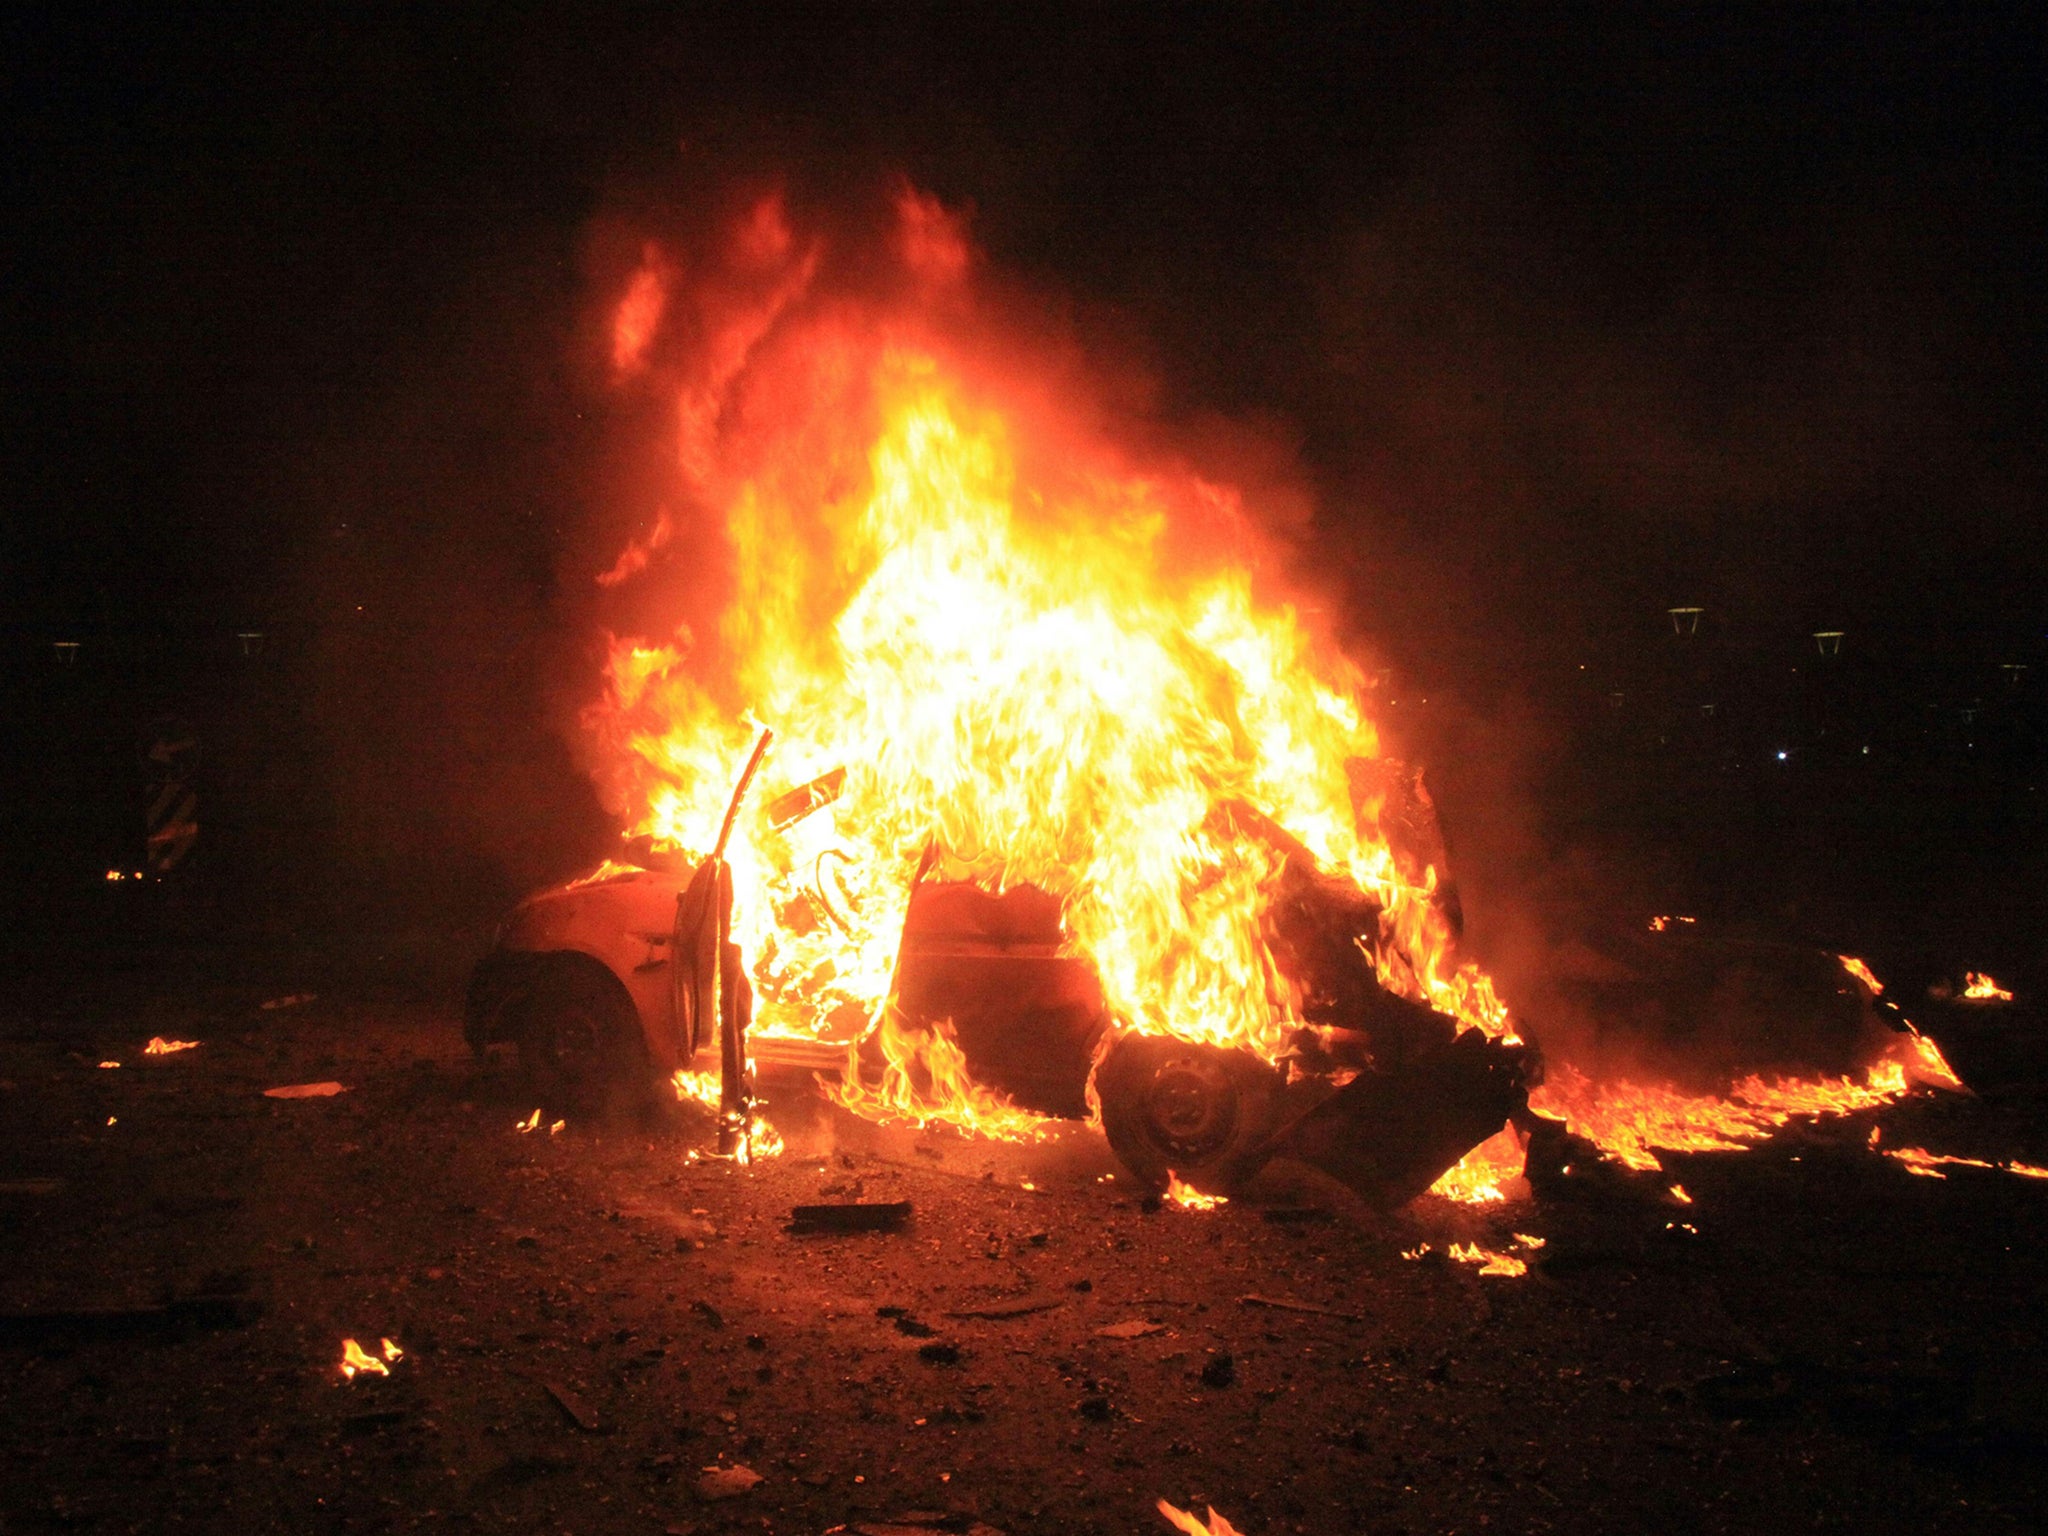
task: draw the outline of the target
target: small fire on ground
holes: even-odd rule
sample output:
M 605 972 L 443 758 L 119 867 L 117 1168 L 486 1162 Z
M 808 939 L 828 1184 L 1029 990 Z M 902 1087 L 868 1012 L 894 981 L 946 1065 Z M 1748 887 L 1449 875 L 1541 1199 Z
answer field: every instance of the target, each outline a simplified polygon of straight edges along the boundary
M 366 1350 L 353 1338 L 344 1338 L 342 1359 L 338 1368 L 344 1380 L 353 1380 L 360 1375 L 389 1376 L 389 1366 L 403 1358 L 405 1351 L 392 1339 L 387 1337 L 379 1339 L 379 1353 L 374 1354 Z
M 1187 1510 L 1181 1510 L 1163 1498 L 1158 1501 L 1157 1509 L 1175 1529 L 1187 1536 L 1241 1536 L 1236 1527 L 1212 1508 L 1209 1509 L 1206 1521 Z

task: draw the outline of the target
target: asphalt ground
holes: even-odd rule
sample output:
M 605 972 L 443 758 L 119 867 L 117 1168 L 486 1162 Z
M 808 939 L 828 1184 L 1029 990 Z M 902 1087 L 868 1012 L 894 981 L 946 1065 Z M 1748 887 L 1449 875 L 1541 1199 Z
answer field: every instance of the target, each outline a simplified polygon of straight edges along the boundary
M 1878 1116 L 1792 1129 L 1758 1151 L 1670 1158 L 1693 1204 L 1676 1206 L 1655 1181 L 1589 1179 L 1560 1198 L 1460 1209 L 1427 1199 L 1390 1217 L 1284 1165 L 1220 1210 L 1197 1213 L 1143 1202 L 1085 1126 L 1024 1147 L 854 1121 L 795 1078 L 767 1088 L 788 1152 L 746 1170 L 712 1158 L 709 1114 L 685 1105 L 638 1123 L 519 1130 L 533 1108 L 511 1063 L 473 1061 L 460 1040 L 457 971 L 336 953 L 189 949 L 115 963 L 45 954 L 0 999 L 0 1531 L 863 1532 L 895 1528 L 1063 1533 L 1166 1532 L 1155 1501 L 1218 1511 L 1243 1532 L 2019 1531 L 2037 1529 L 2048 1446 L 2048 1183 L 1958 1166 L 1937 1181 L 1872 1154 L 1866 1141 L 2048 1163 L 2048 1114 L 2038 1087 L 1908 1101 Z M 899 1230 L 838 1236 L 788 1231 L 799 1203 L 909 1201 Z M 1460 1241 L 1527 1256 L 1527 1274 L 1496 1277 L 1445 1256 Z M 342 1376 L 343 1339 L 401 1348 L 384 1375 Z M 330 1079 L 346 1086 L 330 1098 L 268 1099 L 265 1088 Z M 142 1054 L 155 1035 L 200 1042 L 170 1057 Z

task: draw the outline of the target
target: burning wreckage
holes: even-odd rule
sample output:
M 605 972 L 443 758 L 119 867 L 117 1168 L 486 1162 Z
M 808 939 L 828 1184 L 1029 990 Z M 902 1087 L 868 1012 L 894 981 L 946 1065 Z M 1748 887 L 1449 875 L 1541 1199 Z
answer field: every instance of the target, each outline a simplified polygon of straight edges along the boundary
M 1792 1115 L 1868 1108 L 1914 1083 L 1961 1086 L 1861 963 L 1811 949 L 1701 935 L 1689 919 L 1657 918 L 1613 972 L 1600 1001 L 1619 1015 L 1647 1009 L 1698 1063 L 1714 1053 L 1696 1037 L 1706 1022 L 1746 1067 L 1834 1070 L 1817 1085 L 1747 1078 L 1763 1104 L 1666 1094 L 1666 1105 L 1645 1104 L 1624 1084 L 1612 1115 L 1639 1127 L 1594 1140 L 1572 1133 L 1570 1118 L 1589 1119 L 1576 1072 L 1539 1110 L 1528 1092 L 1542 1084 L 1542 1058 L 1530 1041 L 1486 1032 L 1382 984 L 1383 910 L 1367 891 L 1321 870 L 1310 852 L 1270 819 L 1244 804 L 1218 806 L 1211 823 L 1255 838 L 1280 858 L 1264 929 L 1276 971 L 1292 985 L 1302 1021 L 1277 1065 L 1244 1049 L 1118 1028 L 1092 962 L 1068 951 L 1059 902 L 1032 885 L 994 893 L 970 881 L 928 878 L 939 853 L 928 847 L 913 880 L 883 1022 L 841 1038 L 753 1032 L 754 990 L 742 948 L 731 939 L 733 884 L 722 845 L 771 738 L 764 732 L 743 775 L 717 849 L 700 862 L 639 846 L 640 864 L 617 862 L 523 901 L 473 975 L 466 1032 L 474 1049 L 510 1043 L 539 1098 L 566 1111 L 632 1102 L 665 1078 L 720 1109 L 720 1154 L 747 1157 L 765 1125 L 754 1117 L 754 1073 L 763 1065 L 838 1074 L 840 1102 L 873 1112 L 955 1121 L 1001 1136 L 1038 1117 L 1098 1121 L 1123 1165 L 1146 1186 L 1228 1195 L 1280 1154 L 1311 1165 L 1383 1208 L 1432 1190 L 1462 1199 L 1500 1174 L 1482 1158 L 1461 1185 L 1467 1157 L 1499 1140 L 1538 1185 L 1560 1180 L 1572 1158 L 1656 1169 L 1652 1147 L 1737 1147 Z M 1444 868 L 1445 842 L 1420 771 L 1385 760 L 1350 764 L 1353 779 L 1393 804 L 1397 854 Z M 776 797 L 765 814 L 778 831 L 827 807 L 845 784 L 842 768 Z M 1434 884 L 1431 902 L 1455 935 L 1462 923 L 1455 884 Z M 880 1077 L 894 1093 L 859 1088 Z
M 1381 907 L 1367 891 L 1322 870 L 1305 846 L 1255 808 L 1219 805 L 1211 821 L 1271 848 L 1280 870 L 1265 920 L 1274 965 L 1299 997 L 1301 1023 L 1277 1066 L 1245 1049 L 1118 1028 L 1094 964 L 1070 950 L 1058 901 L 1030 884 L 995 893 L 969 881 L 930 878 L 940 856 L 934 844 L 913 880 L 885 1022 L 844 1040 L 754 1031 L 754 986 L 732 930 L 733 876 L 721 850 L 697 863 L 640 849 L 649 867 L 621 863 L 534 896 L 517 908 L 473 978 L 467 1022 L 472 1046 L 509 1043 L 550 1106 L 586 1109 L 712 1060 L 719 1075 L 724 1153 L 736 1151 L 749 1126 L 754 1068 L 792 1065 L 845 1074 L 850 1084 L 918 1070 L 892 1064 L 955 1044 L 964 1076 L 1016 1112 L 1085 1120 L 1094 1101 L 1110 1144 L 1131 1173 L 1159 1190 L 1176 1177 L 1199 1191 L 1229 1193 L 1281 1151 L 1321 1169 L 1377 1203 L 1399 1204 L 1421 1193 L 1472 1148 L 1512 1122 L 1526 1132 L 1540 1128 L 1524 1091 L 1535 1053 L 1515 1036 L 1492 1037 L 1380 983 Z M 1420 775 L 1389 762 L 1356 763 L 1357 781 L 1403 797 L 1400 824 L 1442 859 L 1433 810 Z M 837 770 L 776 798 L 766 817 L 779 830 L 826 807 L 845 780 Z M 1441 884 L 1435 904 L 1455 924 L 1456 888 Z M 811 897 L 827 913 L 832 901 L 820 887 Z
M 939 203 L 905 187 L 897 197 L 892 286 L 844 288 L 772 196 L 747 213 L 725 255 L 691 266 L 649 246 L 610 325 L 612 384 L 677 424 L 656 474 L 665 508 L 595 581 L 668 639 L 613 638 L 603 695 L 583 717 L 594 776 L 633 838 L 628 856 L 519 906 L 473 977 L 467 1029 L 475 1047 L 512 1042 L 546 1101 L 578 1109 L 667 1080 L 720 1107 L 722 1152 L 759 1153 L 753 1066 L 811 1067 L 854 1112 L 1022 1139 L 1056 1118 L 1093 1120 L 1142 1183 L 1228 1192 L 1285 1154 L 1390 1207 L 1430 1190 L 1483 1200 L 1526 1165 L 1532 1183 L 1576 1158 L 1655 1171 L 1658 1149 L 1743 1146 L 1794 1114 L 1858 1108 L 1952 1075 L 1852 963 L 1815 952 L 1714 940 L 1678 922 L 1615 958 L 1595 1016 L 1643 1014 L 1727 1046 L 1719 1087 L 1594 1083 L 1561 1061 L 1546 1073 L 1484 972 L 1459 953 L 1463 919 L 1424 779 L 1384 750 L 1358 666 L 1275 588 L 1279 563 L 1239 492 L 1176 460 L 1132 459 L 1054 357 L 977 313 L 966 235 Z M 1808 1066 L 1840 1075 L 1764 1082 L 1741 1074 Z

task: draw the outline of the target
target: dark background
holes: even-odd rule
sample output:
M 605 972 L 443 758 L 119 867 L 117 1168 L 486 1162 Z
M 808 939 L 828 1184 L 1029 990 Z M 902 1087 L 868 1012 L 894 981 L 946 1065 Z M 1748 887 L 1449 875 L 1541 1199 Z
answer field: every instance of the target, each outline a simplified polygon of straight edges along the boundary
M 525 887 L 569 873 L 610 835 L 559 726 L 597 666 L 566 557 L 592 523 L 603 428 L 573 345 L 592 303 L 592 221 L 647 194 L 773 174 L 815 199 L 901 171 L 972 215 L 994 267 L 1054 298 L 1077 334 L 1148 365 L 1166 422 L 1234 417 L 1295 452 L 1319 508 L 1301 546 L 1347 631 L 1389 664 L 1383 708 L 1399 742 L 1434 765 L 1482 953 L 1527 982 L 1589 924 L 1676 905 L 1921 966 L 2040 964 L 2048 540 L 2043 540 L 2043 28 L 2036 8 L 1451 10 L 906 6 L 617 8 L 599 18 L 501 6 L 414 16 L 14 9 L 0 38 L 8 238 L 0 244 L 0 703 L 6 711 L 0 919 L 17 948 L 66 932 L 258 935 L 472 930 Z M 139 857 L 145 789 L 137 742 L 166 711 L 197 727 L 202 838 L 188 865 L 160 887 L 107 886 L 103 871 Z M 1673 634 L 1677 605 L 1703 607 L 1697 635 Z

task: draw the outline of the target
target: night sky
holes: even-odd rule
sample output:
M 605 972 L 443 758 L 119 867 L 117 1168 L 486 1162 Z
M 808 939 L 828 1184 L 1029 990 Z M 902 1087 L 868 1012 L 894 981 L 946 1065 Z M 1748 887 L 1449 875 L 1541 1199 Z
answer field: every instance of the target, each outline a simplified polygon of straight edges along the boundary
M 6 130 L 0 596 L 16 669 L 61 633 L 153 636 L 173 659 L 238 625 L 275 634 L 311 776 L 353 804 L 429 779 L 456 788 L 344 830 L 400 864 L 451 837 L 521 880 L 559 858 L 558 836 L 505 833 L 508 820 L 594 828 L 554 726 L 588 665 L 588 636 L 564 633 L 564 556 L 588 525 L 597 427 L 569 345 L 589 306 L 592 220 L 762 176 L 821 201 L 904 174 L 972 213 L 993 267 L 1047 294 L 1081 338 L 1144 363 L 1169 422 L 1232 416 L 1292 448 L 1319 500 L 1305 558 L 1399 675 L 1488 711 L 1568 712 L 1580 664 L 1620 677 L 1675 603 L 1702 603 L 1727 654 L 1770 666 L 1825 627 L 1929 697 L 1977 687 L 2004 661 L 2044 662 L 2044 27 L 2036 7 L 1532 11 L 1099 7 L 622 8 L 600 21 L 497 6 L 382 19 L 16 9 L 0 40 Z

